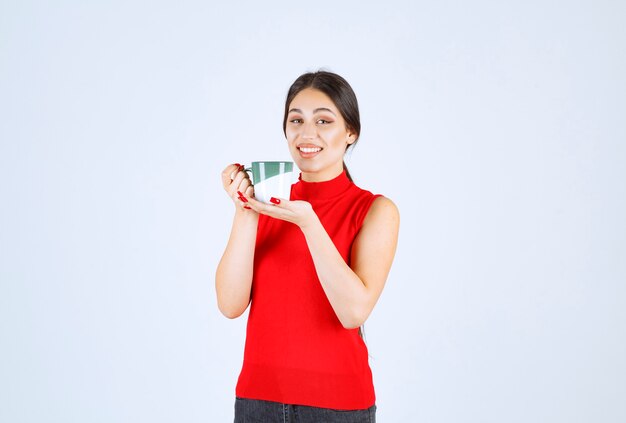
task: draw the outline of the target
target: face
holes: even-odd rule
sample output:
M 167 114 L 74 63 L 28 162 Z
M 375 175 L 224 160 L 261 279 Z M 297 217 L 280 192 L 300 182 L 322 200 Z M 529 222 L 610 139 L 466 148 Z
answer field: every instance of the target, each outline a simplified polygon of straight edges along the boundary
M 332 179 L 340 174 L 343 170 L 343 157 L 348 145 L 355 141 L 356 135 L 348 129 L 341 114 L 331 99 L 325 94 L 318 90 L 307 88 L 298 93 L 290 103 L 285 131 L 291 155 L 302 173 L 302 180 L 310 182 L 318 182 Z

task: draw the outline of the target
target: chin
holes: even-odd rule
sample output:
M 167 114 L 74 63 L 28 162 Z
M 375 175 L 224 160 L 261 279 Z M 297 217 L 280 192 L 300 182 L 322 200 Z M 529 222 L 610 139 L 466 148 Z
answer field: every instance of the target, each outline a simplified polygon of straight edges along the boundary
M 299 161 L 295 161 L 295 163 L 300 171 L 302 172 L 309 173 L 314 173 L 320 171 L 320 167 L 319 165 L 315 165 L 309 162 L 298 160 Z

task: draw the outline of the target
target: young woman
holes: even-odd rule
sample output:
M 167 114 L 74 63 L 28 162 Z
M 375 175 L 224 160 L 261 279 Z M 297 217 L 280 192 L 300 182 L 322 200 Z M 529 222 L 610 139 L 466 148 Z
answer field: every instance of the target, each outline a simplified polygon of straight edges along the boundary
M 298 182 L 292 186 L 290 199 L 272 198 L 272 204 L 262 203 L 254 199 L 254 187 L 240 164 L 227 165 L 222 174 L 223 187 L 236 205 L 230 238 L 216 272 L 216 288 L 219 309 L 228 318 L 239 317 L 250 304 L 243 366 L 236 389 L 235 422 L 375 422 L 375 396 L 367 349 L 359 330 L 370 314 L 382 291 L 395 254 L 399 224 L 399 213 L 393 202 L 385 197 L 358 188 L 352 181 L 343 160 L 346 150 L 357 142 L 361 129 L 356 96 L 348 83 L 337 74 L 321 71 L 302 75 L 291 86 L 286 99 L 283 127 L 290 153 L 301 172 Z

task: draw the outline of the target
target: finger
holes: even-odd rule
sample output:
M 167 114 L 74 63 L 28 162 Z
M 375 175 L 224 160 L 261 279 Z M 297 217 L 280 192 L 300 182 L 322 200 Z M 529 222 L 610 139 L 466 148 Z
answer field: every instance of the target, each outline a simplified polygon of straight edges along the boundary
M 249 203 L 249 201 L 245 194 L 238 190 L 235 193 L 234 201 L 242 206 L 243 208 L 248 209 L 252 209 L 252 208 Z
M 251 209 L 251 208 L 248 202 L 248 199 L 239 192 L 241 191 L 235 191 L 234 196 L 233 194 L 232 198 L 236 205 L 244 209 Z
M 226 179 L 226 177 L 232 178 L 233 173 L 240 169 L 242 165 L 241 166 L 239 163 L 229 164 L 226 168 L 225 167 L 221 174 L 223 179 Z
M 237 191 L 239 187 L 245 179 L 247 174 L 243 171 L 238 171 L 234 176 L 234 177 L 230 185 L 227 190 L 231 195 Z
M 269 202 L 275 206 L 283 208 L 288 208 L 288 205 L 289 201 L 285 199 L 276 197 L 271 197 Z
M 251 210 L 252 212 L 252 208 L 249 204 L 247 200 L 245 201 L 244 201 L 240 198 L 236 200 L 239 204 L 240 207 L 246 210 Z
M 248 179 L 250 178 L 244 178 L 239 184 L 236 190 L 245 194 L 248 190 L 248 188 L 252 185 L 250 180 Z
M 267 204 L 257 200 L 250 196 L 246 195 L 243 197 L 247 200 L 247 204 L 254 210 L 260 213 L 267 214 L 268 209 L 270 209 L 270 208 Z
M 229 165 L 222 171 L 221 176 L 223 185 L 225 189 L 230 185 L 233 179 L 232 177 L 234 172 L 236 172 L 241 166 L 240 164 L 236 163 L 234 164 Z
M 258 213 L 266 215 L 277 219 L 286 220 L 290 221 L 290 212 L 277 206 L 273 204 L 268 204 L 257 200 L 253 198 L 248 198 L 248 205 L 254 210 Z

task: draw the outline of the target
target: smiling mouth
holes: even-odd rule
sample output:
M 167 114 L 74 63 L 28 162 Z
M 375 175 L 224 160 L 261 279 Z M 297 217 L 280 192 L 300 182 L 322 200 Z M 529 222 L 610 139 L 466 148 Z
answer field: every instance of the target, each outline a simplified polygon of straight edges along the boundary
M 298 147 L 299 150 L 303 153 L 316 153 L 322 150 L 322 148 L 320 147 Z

